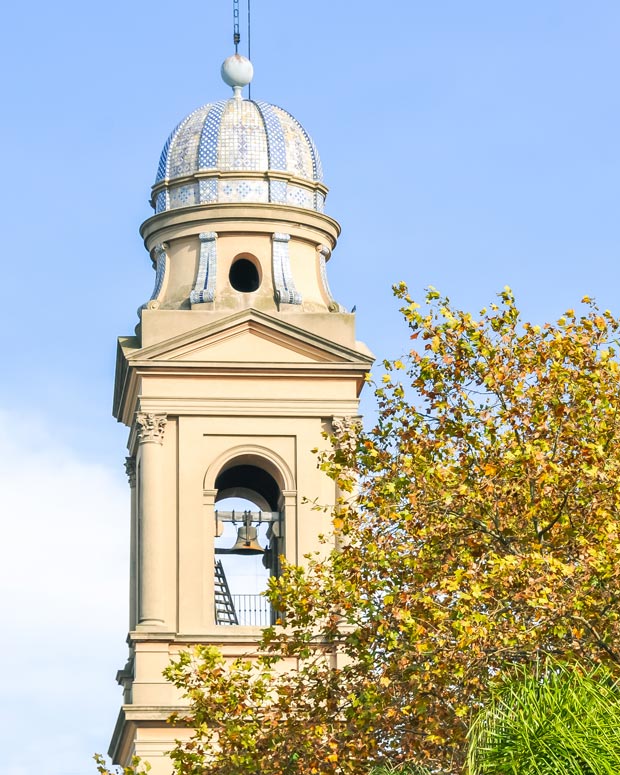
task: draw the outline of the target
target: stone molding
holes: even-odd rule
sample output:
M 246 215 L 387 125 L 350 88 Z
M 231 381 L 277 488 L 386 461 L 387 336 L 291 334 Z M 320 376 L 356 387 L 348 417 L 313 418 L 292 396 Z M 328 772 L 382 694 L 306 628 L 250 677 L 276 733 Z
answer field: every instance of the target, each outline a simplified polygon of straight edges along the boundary
M 340 233 L 340 226 L 337 221 L 322 213 L 284 205 L 254 203 L 242 205 L 235 203 L 219 203 L 169 210 L 153 216 L 143 223 L 140 231 L 148 251 L 152 250 L 159 242 L 186 237 L 195 238 L 198 233 L 205 231 L 215 231 L 219 237 L 232 233 L 272 234 L 276 232 L 283 232 L 315 244 L 322 243 L 327 244 L 333 251 Z

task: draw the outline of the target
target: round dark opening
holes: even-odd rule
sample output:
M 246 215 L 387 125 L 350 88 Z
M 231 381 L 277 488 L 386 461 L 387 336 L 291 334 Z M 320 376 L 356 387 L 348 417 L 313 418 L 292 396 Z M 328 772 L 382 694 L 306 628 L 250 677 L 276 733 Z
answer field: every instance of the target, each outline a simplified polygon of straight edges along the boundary
M 232 264 L 229 275 L 229 280 L 232 287 L 239 292 L 247 293 L 256 291 L 259 287 L 260 281 L 258 270 L 253 262 L 244 258 L 239 258 Z

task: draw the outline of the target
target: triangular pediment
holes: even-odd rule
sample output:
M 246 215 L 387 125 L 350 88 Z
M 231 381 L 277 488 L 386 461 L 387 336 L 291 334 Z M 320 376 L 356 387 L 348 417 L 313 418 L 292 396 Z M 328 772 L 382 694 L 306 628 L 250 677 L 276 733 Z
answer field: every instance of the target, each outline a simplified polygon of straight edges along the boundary
M 362 361 L 373 361 L 367 354 L 356 351 L 290 324 L 285 320 L 275 318 L 255 310 L 246 310 L 145 348 L 125 351 L 128 360 L 168 362 L 259 364 L 274 363 L 308 364 L 313 363 L 358 363 Z

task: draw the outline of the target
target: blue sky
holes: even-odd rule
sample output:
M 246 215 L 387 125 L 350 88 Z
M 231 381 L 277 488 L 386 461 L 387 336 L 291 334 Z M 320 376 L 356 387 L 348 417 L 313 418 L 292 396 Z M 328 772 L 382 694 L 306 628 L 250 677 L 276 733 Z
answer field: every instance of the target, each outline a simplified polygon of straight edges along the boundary
M 219 76 L 220 63 L 231 51 L 232 1 L 162 3 L 158 0 L 88 4 L 62 1 L 11 3 L 3 12 L 0 148 L 3 156 L 1 338 L 5 362 L 0 388 L 0 503 L 4 537 L 0 567 L 4 632 L 1 655 L 7 677 L 1 691 L 5 717 L 0 729 L 4 775 L 91 773 L 90 753 L 106 749 L 121 699 L 113 677 L 125 660 L 127 487 L 122 465 L 127 431 L 110 417 L 116 335 L 132 333 L 138 306 L 150 296 L 154 277 L 137 229 L 150 214 L 148 199 L 161 147 L 174 125 L 198 105 L 229 95 Z M 620 7 L 617 2 L 457 0 L 387 3 L 253 1 L 253 96 L 284 106 L 301 121 L 317 143 L 331 190 L 326 211 L 342 223 L 343 234 L 329 267 L 333 293 L 345 306 L 357 305 L 358 334 L 380 358 L 398 353 L 408 343 L 389 287 L 405 279 L 417 297 L 431 283 L 465 309 L 479 310 L 507 283 L 512 286 L 527 317 L 539 323 L 557 316 L 587 293 L 619 315 L 620 94 L 618 90 Z

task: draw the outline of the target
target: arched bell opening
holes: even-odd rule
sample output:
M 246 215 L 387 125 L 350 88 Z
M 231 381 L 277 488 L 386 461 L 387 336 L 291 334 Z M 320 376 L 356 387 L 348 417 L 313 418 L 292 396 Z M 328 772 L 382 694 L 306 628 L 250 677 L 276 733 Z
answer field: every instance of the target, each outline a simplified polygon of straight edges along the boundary
M 260 465 L 238 461 L 226 466 L 218 475 L 215 482 L 215 612 L 216 624 L 233 624 L 265 627 L 271 624 L 275 617 L 264 594 L 269 577 L 279 573 L 279 560 L 283 544 L 282 491 L 274 477 Z

